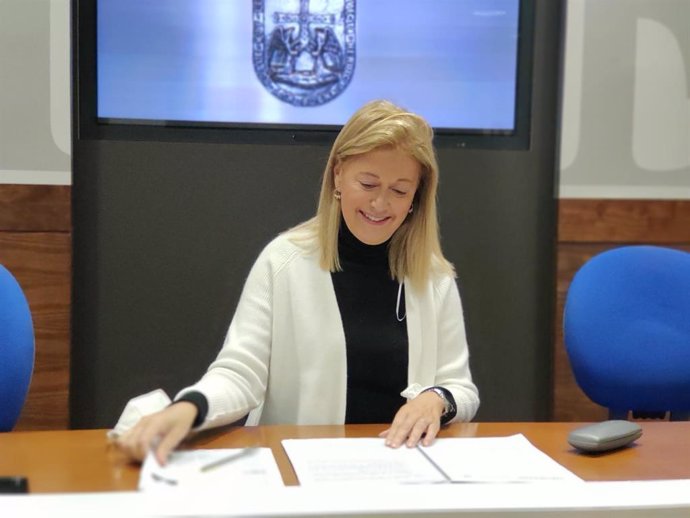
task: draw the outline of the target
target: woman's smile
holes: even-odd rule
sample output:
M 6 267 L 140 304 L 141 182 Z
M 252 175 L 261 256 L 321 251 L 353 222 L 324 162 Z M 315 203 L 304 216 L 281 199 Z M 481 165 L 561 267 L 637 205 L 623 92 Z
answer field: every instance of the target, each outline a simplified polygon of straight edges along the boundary
M 383 216 L 376 216 L 372 214 L 362 211 L 360 213 L 368 223 L 376 225 L 382 225 L 389 221 L 391 217 Z

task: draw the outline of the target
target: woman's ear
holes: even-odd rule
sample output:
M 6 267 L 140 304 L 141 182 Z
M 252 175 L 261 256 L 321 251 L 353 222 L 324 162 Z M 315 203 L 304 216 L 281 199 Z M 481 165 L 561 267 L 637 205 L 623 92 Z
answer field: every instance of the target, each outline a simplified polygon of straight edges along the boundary
M 340 186 L 342 169 L 342 165 L 341 162 L 337 162 L 339 163 L 336 163 L 333 169 L 333 176 L 334 184 L 336 189 L 339 190 Z

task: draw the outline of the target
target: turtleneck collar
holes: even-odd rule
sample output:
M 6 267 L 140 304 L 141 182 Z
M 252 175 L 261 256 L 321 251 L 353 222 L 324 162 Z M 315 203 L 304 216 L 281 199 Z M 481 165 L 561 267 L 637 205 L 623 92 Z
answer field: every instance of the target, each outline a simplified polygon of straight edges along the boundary
M 338 250 L 340 261 L 345 269 L 348 265 L 362 265 L 378 267 L 388 269 L 389 265 L 388 260 L 388 248 L 390 239 L 383 243 L 376 245 L 369 245 L 362 242 L 354 236 L 343 219 L 341 223 L 338 236 Z

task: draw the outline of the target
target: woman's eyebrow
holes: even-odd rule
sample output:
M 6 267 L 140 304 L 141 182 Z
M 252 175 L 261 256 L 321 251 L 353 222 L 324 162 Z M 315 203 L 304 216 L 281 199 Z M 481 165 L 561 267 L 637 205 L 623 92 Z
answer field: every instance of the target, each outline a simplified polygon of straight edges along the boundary
M 362 171 L 358 173 L 361 176 L 365 176 L 372 177 L 373 179 L 377 179 L 381 178 L 375 173 L 367 171 Z M 413 183 L 413 180 L 412 180 L 408 178 L 399 178 L 395 180 L 394 179 L 393 183 L 404 182 L 409 183 Z

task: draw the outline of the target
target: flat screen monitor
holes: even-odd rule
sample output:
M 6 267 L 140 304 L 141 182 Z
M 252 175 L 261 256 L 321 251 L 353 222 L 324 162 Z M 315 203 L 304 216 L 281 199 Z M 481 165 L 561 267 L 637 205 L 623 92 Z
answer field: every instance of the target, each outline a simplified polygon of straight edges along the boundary
M 356 109 L 371 99 L 388 99 L 425 117 L 443 140 L 458 146 L 527 147 L 529 140 L 529 98 L 532 7 L 526 0 L 94 0 L 83 3 L 82 21 L 96 21 L 80 35 L 82 69 L 91 70 L 80 83 L 82 124 L 85 136 L 118 136 L 204 138 L 207 130 L 241 141 L 257 141 L 268 135 L 296 140 L 334 134 Z

